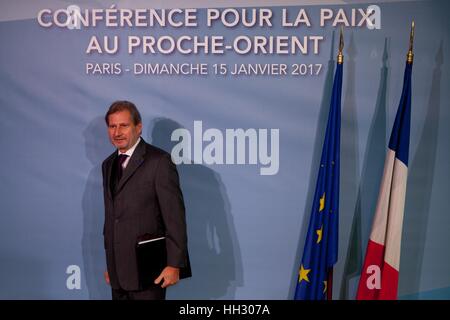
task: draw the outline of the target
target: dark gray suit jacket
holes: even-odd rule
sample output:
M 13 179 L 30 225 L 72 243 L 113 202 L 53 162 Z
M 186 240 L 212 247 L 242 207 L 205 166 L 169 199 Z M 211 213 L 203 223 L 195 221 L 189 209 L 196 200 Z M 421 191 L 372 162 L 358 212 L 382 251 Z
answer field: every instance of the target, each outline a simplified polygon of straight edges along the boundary
M 135 249 L 137 238 L 145 234 L 156 236 L 166 236 L 167 258 L 167 265 L 181 268 L 180 273 L 182 278 L 191 275 L 187 246 L 187 238 L 184 203 L 176 167 L 172 162 L 168 153 L 147 143 L 141 139 L 123 172 L 121 180 L 116 185 L 115 192 L 110 189 L 114 163 L 117 157 L 117 151 L 110 155 L 102 164 L 105 211 L 104 237 L 107 265 L 111 286 L 115 289 L 121 288 L 125 290 L 132 291 L 141 289 L 139 285 Z

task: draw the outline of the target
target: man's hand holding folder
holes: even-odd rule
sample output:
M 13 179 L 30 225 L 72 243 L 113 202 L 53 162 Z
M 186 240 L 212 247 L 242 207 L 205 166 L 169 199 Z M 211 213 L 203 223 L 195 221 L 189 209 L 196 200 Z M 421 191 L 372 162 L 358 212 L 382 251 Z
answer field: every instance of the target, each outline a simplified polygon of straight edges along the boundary
M 164 288 L 176 284 L 179 280 L 179 268 L 171 267 L 172 266 L 168 266 L 163 269 L 163 270 L 157 279 L 155 279 L 154 283 L 159 285 L 161 281 L 164 280 L 161 287 Z

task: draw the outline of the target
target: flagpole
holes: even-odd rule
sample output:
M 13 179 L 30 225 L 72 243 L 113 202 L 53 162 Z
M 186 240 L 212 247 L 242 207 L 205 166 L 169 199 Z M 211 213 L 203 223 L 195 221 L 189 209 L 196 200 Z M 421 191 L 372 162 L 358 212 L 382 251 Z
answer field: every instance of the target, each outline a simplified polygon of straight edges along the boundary
M 337 63 L 339 64 L 343 64 L 343 59 L 344 57 L 342 52 L 344 47 L 343 31 L 343 27 L 341 25 L 340 33 L 339 48 L 337 58 Z
M 412 65 L 414 57 L 413 50 L 414 32 L 415 25 L 414 20 L 413 20 L 411 24 L 410 38 L 409 45 L 409 49 L 407 55 L 407 63 Z

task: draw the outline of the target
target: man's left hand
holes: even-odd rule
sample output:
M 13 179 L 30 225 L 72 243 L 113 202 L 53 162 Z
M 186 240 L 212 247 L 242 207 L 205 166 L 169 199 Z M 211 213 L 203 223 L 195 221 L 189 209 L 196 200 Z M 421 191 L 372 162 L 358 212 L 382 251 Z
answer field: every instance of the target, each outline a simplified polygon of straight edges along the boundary
M 168 266 L 163 269 L 163 270 L 157 279 L 155 279 L 154 283 L 156 284 L 160 284 L 161 280 L 164 280 L 161 287 L 164 288 L 176 284 L 179 280 L 179 268 L 171 267 L 172 266 Z

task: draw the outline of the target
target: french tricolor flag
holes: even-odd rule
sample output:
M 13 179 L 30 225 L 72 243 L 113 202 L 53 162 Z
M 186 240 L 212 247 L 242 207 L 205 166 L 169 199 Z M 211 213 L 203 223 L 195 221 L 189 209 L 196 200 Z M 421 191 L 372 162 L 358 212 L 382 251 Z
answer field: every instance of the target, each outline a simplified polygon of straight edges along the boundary
M 411 105 L 411 82 L 412 58 L 406 65 L 404 76 L 404 83 L 401 97 L 390 139 L 377 204 L 370 237 L 368 244 L 364 263 L 360 279 L 356 299 L 361 300 L 397 300 L 400 262 L 401 241 L 408 168 L 408 162 L 410 131 Z

